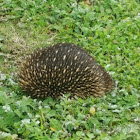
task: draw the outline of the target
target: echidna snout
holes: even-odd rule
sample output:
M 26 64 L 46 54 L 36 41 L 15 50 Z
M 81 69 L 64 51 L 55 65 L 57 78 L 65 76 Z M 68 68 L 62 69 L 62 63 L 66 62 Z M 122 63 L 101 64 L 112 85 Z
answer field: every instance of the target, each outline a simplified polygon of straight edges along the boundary
M 22 64 L 20 68 L 19 75 L 19 82 L 23 90 L 27 92 L 31 97 L 36 98 L 41 98 L 45 99 L 48 95 L 49 96 L 57 98 L 66 93 L 70 93 L 72 97 L 73 96 L 76 95 L 83 98 L 89 96 L 93 96 L 98 97 L 102 96 L 107 92 L 113 89 L 114 85 L 114 83 L 112 79 L 108 73 L 99 65 L 96 62 L 86 51 L 75 45 L 71 44 L 63 43 L 65 44 L 56 44 L 56 45 L 38 50 L 31 54 Z

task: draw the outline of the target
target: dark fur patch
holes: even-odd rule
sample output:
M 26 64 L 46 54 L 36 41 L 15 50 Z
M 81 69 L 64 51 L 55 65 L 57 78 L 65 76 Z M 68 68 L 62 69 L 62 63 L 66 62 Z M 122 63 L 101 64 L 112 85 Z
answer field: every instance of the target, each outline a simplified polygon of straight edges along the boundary
M 47 48 L 43 48 L 34 52 L 34 53 L 25 60 L 22 65 L 20 69 L 19 76 L 19 82 L 24 91 L 25 91 L 35 98 L 46 98 L 47 96 L 51 96 L 56 98 L 62 95 L 63 94 L 70 92 L 72 96 L 73 95 L 76 95 L 83 98 L 91 95 L 96 97 L 104 95 L 107 92 L 113 89 L 114 85 L 114 83 L 112 79 L 108 73 L 99 65 L 96 62 L 86 51 L 77 46 L 72 44 L 65 43 L 63 44 L 57 44 L 53 46 Z

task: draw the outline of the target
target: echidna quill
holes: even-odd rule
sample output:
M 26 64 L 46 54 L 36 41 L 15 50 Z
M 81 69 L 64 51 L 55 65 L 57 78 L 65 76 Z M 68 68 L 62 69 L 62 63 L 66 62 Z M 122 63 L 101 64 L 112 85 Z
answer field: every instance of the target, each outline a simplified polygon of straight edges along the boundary
M 63 44 L 57 44 L 53 46 L 37 50 L 28 57 L 26 59 L 22 64 L 20 68 L 19 75 L 19 82 L 23 90 L 27 92 L 31 97 L 36 98 L 40 98 L 44 99 L 49 96 L 56 98 L 57 98 L 66 93 L 70 93 L 72 97 L 76 95 L 76 96 L 84 98 L 88 96 L 90 96 L 99 97 L 112 90 L 114 86 L 114 83 L 112 79 L 108 73 L 99 65 L 97 63 L 86 51 L 77 46 L 72 44 L 65 43 Z

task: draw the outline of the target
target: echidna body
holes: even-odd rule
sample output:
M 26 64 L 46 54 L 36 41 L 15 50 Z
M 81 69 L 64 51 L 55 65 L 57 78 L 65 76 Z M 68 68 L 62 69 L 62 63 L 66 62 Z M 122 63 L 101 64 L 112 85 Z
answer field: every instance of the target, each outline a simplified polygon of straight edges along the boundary
M 113 89 L 114 83 L 109 74 L 99 65 L 96 62 L 88 53 L 76 45 L 64 43 L 65 44 L 57 44 L 53 46 L 41 49 L 36 51 L 29 56 L 21 66 L 19 74 L 19 82 L 23 90 L 27 92 L 28 94 L 34 98 L 41 98 L 45 99 L 48 95 L 49 96 L 57 98 L 66 93 L 70 93 L 72 97 L 73 96 L 76 95 L 83 98 L 91 95 L 92 96 L 99 97 L 103 95 L 107 92 Z

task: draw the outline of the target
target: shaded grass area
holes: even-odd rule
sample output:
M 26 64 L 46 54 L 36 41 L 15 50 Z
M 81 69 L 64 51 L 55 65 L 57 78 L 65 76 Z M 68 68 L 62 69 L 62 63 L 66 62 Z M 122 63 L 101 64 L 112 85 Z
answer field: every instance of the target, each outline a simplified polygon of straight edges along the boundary
M 95 139 L 100 140 L 111 139 L 115 140 L 122 139 L 133 139 L 135 140 L 140 139 L 139 131 L 140 133 L 140 110 L 139 106 L 140 98 L 140 17 L 140 4 L 134 0 L 128 1 L 130 0 L 103 0 L 91 2 L 80 1 L 78 2 L 71 0 L 58 1 L 45 1 L 35 0 L 33 1 L 7 0 L 0 3 L 1 8 L 0 13 L 0 135 L 2 139 L 14 139 L 18 138 L 25 139 L 81 139 Z M 68 96 L 62 97 L 60 101 L 48 97 L 45 101 L 39 101 L 26 96 L 19 87 L 17 77 L 18 67 L 26 55 L 36 48 L 49 46 L 61 42 L 71 42 L 85 48 L 112 76 L 116 83 L 114 91 L 101 98 L 96 98 L 90 97 L 84 100 L 76 97 L 73 99 L 69 99 Z M 94 108 L 95 112 L 91 110 Z

